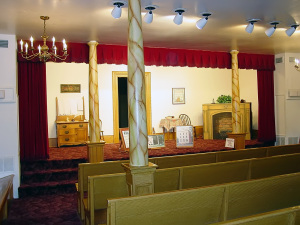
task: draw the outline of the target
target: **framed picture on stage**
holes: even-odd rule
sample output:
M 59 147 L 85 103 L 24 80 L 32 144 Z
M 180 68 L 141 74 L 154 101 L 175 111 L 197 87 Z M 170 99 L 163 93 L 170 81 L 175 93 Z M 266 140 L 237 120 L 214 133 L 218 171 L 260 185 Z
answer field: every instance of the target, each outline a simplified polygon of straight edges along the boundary
M 148 135 L 148 148 L 151 149 L 156 149 L 165 147 L 165 143 L 164 136 L 163 134 L 159 135 Z
M 172 104 L 185 104 L 185 88 L 172 88 Z
M 120 130 L 120 135 L 121 139 L 120 148 L 126 151 L 129 151 L 129 128 L 122 128 L 118 129 Z
M 179 148 L 194 147 L 193 127 L 194 126 L 176 126 L 176 147 Z

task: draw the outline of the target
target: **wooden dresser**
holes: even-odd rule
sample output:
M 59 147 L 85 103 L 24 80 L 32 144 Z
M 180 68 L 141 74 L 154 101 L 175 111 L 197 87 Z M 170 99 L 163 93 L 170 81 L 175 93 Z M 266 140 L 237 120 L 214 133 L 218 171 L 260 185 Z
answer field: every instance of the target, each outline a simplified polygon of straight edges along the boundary
M 85 144 L 88 139 L 88 121 L 78 121 L 74 120 L 76 121 L 56 121 L 57 131 L 57 143 L 58 147 L 62 146 L 63 145 L 76 145 Z

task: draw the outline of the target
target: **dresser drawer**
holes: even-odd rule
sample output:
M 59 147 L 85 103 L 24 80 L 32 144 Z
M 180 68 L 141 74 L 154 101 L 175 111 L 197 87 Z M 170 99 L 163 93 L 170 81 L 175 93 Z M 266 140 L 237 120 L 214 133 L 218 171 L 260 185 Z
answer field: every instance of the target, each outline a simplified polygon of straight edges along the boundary
M 88 124 L 86 123 L 73 123 L 75 124 L 71 123 L 67 123 L 69 124 L 58 124 L 57 127 L 59 129 L 70 129 L 83 128 L 87 128 Z
M 71 144 L 75 142 L 76 142 L 76 135 L 66 135 L 64 136 L 59 136 L 58 138 L 58 142 L 61 144 L 59 145 L 67 144 Z
M 76 134 L 76 129 L 59 129 L 58 132 L 59 137 L 61 135 L 72 135 Z

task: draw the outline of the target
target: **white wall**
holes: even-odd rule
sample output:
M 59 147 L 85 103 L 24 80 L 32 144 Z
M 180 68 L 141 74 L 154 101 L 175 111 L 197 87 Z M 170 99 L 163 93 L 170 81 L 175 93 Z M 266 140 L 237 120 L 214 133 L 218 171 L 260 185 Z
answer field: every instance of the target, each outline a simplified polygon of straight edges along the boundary
M 203 125 L 202 114 L 202 104 L 210 103 L 221 94 L 231 95 L 231 70 L 225 69 L 196 68 L 184 67 L 164 67 L 146 66 L 146 72 L 151 72 L 151 87 L 152 109 L 152 125 L 158 133 L 163 131 L 159 126 L 160 119 L 170 115 L 177 116 L 182 113 L 189 114 L 193 125 Z M 82 95 L 88 97 L 88 64 L 51 63 L 47 63 L 48 118 L 49 128 L 49 138 L 56 138 L 55 117 L 55 97 L 60 96 L 59 89 L 61 83 L 72 84 L 80 83 L 82 86 Z M 103 122 L 103 129 L 106 135 L 113 135 L 112 81 L 112 71 L 127 71 L 127 65 L 113 65 L 103 64 L 98 66 L 99 84 L 99 105 L 100 117 Z M 240 70 L 240 98 L 252 103 L 253 119 L 253 129 L 257 129 L 257 74 L 255 70 Z M 186 104 L 176 105 L 172 105 L 172 88 L 185 88 L 186 98 Z M 88 107 L 88 101 L 86 101 L 86 107 Z M 73 94 L 62 94 L 71 96 Z
M 300 54 L 292 53 L 285 53 L 274 56 L 278 58 L 282 57 L 283 61 L 282 63 L 275 63 L 276 69 L 274 75 L 275 97 L 276 132 L 277 136 L 280 136 L 288 138 L 291 137 L 300 137 L 300 121 L 299 117 L 300 107 L 300 97 L 297 98 L 289 97 L 288 93 L 290 89 L 295 89 L 300 91 L 300 72 L 294 68 L 294 62 L 289 62 L 294 58 L 300 58 Z
M 15 174 L 14 181 L 14 197 L 18 197 L 18 188 L 20 184 L 19 159 L 19 140 L 18 117 L 18 98 L 16 95 L 16 91 L 17 87 L 16 82 L 17 73 L 16 54 L 16 39 L 15 35 L 6 35 L 0 34 L 0 40 L 8 40 L 8 48 L 0 48 L 0 88 L 11 88 L 15 97 L 13 101 L 7 102 L 0 102 L 0 153 L 1 151 L 0 160 L 0 178 L 11 174 Z

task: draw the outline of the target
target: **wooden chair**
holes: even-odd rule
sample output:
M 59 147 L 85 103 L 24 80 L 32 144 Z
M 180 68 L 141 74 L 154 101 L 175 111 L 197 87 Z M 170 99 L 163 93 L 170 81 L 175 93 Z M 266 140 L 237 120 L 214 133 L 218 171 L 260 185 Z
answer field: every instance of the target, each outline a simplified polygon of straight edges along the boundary
M 191 121 L 188 115 L 184 114 L 180 114 L 179 117 L 181 119 L 184 126 L 192 126 Z M 193 125 L 194 135 L 195 140 L 197 137 L 196 133 L 196 129 Z

